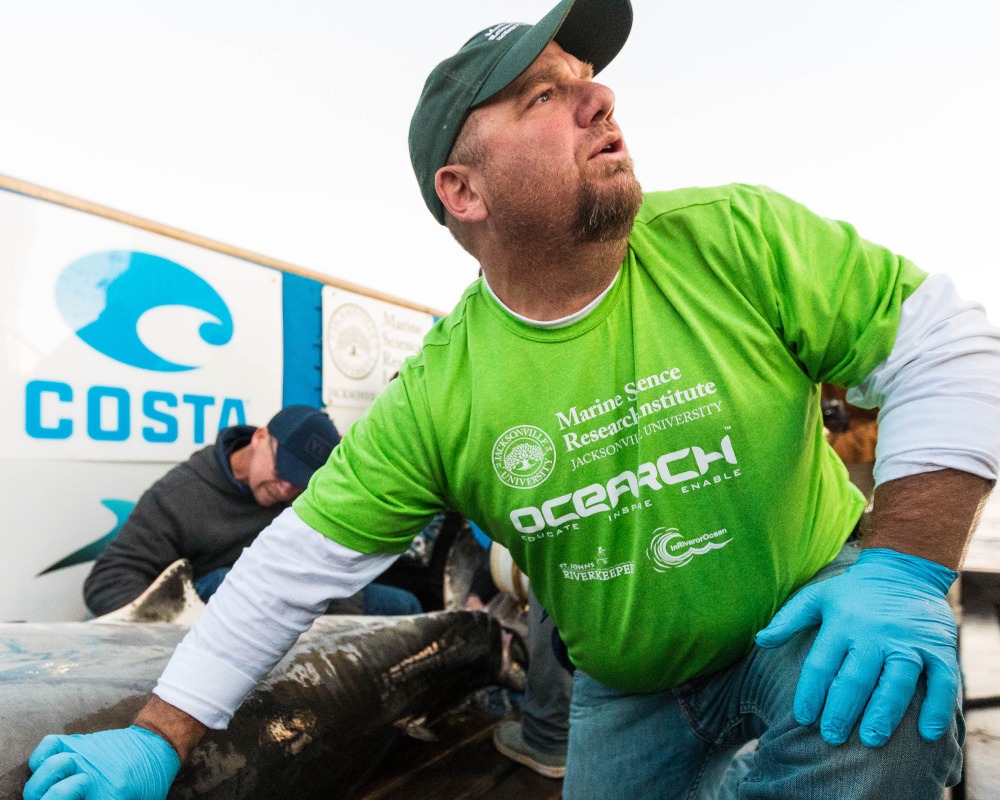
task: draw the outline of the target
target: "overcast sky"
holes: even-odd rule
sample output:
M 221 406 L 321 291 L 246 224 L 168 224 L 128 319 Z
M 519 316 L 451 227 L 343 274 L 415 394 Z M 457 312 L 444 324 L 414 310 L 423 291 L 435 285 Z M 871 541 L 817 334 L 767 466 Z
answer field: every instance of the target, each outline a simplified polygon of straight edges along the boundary
M 356 4 L 314 0 L 32 0 L 0 0 L 0 172 L 422 303 L 448 310 L 475 275 L 475 266 L 425 210 L 409 166 L 405 133 L 426 72 L 480 29 L 501 21 L 536 21 L 550 8 L 551 0 L 389 0 Z M 930 271 L 952 273 L 964 294 L 984 300 L 993 320 L 1000 323 L 1000 256 L 997 251 L 1000 123 L 1000 5 L 993 0 L 842 0 L 836 4 L 790 0 L 634 0 L 635 26 L 623 53 L 599 78 L 616 92 L 618 116 L 645 189 L 741 182 L 768 184 L 828 216 L 851 220 L 867 238 L 886 244 Z

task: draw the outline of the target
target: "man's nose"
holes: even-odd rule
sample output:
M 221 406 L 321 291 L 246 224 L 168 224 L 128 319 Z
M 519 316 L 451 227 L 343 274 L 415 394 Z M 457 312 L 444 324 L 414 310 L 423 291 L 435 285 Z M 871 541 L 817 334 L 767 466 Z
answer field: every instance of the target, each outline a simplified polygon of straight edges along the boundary
M 581 101 L 578 108 L 578 124 L 582 127 L 587 127 L 611 118 L 614 112 L 615 96 L 611 89 L 602 84 L 591 81 L 582 84 L 581 93 Z

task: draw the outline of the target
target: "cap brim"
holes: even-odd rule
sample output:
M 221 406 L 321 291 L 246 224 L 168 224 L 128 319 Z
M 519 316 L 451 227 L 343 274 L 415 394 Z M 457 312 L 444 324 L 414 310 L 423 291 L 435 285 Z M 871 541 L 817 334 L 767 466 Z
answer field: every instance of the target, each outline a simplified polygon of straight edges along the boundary
M 521 37 L 499 61 L 483 83 L 472 102 L 472 107 L 480 105 L 501 91 L 528 69 L 551 41 L 555 40 L 564 50 L 582 61 L 590 62 L 596 75 L 609 64 L 623 47 L 631 30 L 633 17 L 630 0 L 563 0 Z
M 276 472 L 280 478 L 299 488 L 306 488 L 316 468 L 310 466 L 290 453 L 284 448 L 279 443 L 275 460 Z

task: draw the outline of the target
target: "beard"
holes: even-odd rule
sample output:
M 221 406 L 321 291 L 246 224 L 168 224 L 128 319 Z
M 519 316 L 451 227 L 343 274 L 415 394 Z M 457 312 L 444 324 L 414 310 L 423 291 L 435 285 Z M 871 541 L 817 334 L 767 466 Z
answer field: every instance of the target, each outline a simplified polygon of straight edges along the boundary
M 580 186 L 573 239 L 579 244 L 617 241 L 628 237 L 643 199 L 641 187 L 633 172 L 633 163 L 630 158 L 614 164 L 610 174 L 622 176 L 613 186 L 600 189 L 592 183 L 583 181 Z
M 545 245 L 604 243 L 627 239 L 643 199 L 641 187 L 633 172 L 633 161 L 629 158 L 610 166 L 602 178 L 618 177 L 610 185 L 600 186 L 583 176 L 560 184 L 558 179 L 548 182 L 543 178 L 527 182 L 523 175 L 501 170 L 492 177 L 494 197 L 490 204 L 490 214 L 498 228 L 504 231 L 507 242 L 531 243 L 534 247 Z M 569 198 L 575 198 L 575 203 L 565 202 Z

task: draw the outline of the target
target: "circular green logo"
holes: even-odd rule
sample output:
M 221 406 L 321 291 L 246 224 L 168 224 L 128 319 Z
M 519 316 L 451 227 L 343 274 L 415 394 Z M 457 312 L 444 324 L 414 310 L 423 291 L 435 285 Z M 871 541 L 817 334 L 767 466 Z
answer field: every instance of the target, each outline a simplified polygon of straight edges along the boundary
M 546 432 L 536 426 L 528 425 L 519 425 L 506 430 L 496 441 L 492 450 L 492 460 L 495 472 L 501 481 L 510 488 L 523 489 L 533 488 L 546 480 L 554 468 L 556 456 L 554 444 Z

